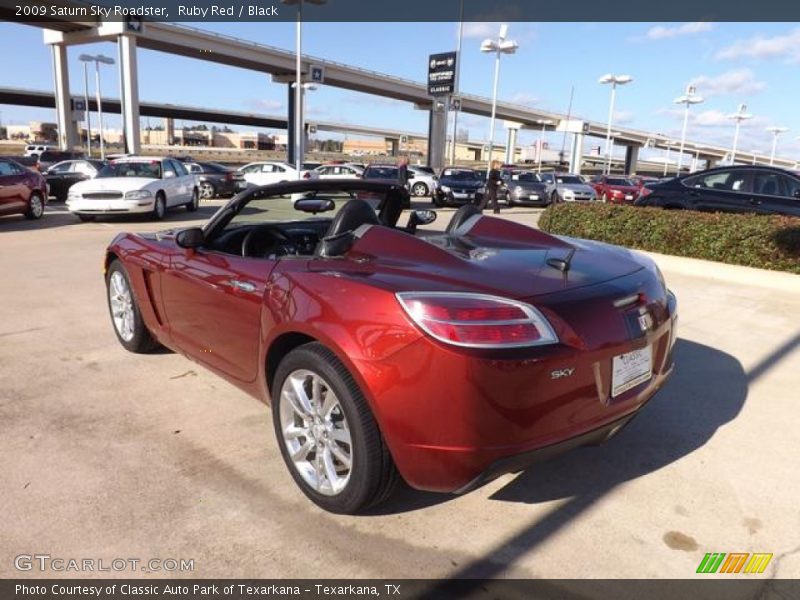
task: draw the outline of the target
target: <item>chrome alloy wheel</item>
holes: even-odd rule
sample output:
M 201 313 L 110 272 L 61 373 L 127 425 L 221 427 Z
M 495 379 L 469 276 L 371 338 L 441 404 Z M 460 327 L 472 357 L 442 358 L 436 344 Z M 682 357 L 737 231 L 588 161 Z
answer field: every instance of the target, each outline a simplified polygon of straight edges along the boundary
M 214 196 L 214 188 L 212 184 L 208 182 L 201 182 L 199 188 L 200 198 L 205 199 L 212 199 Z
M 286 378 L 280 390 L 280 425 L 285 447 L 296 470 L 307 484 L 318 493 L 328 496 L 338 495 L 347 485 L 352 471 L 352 443 L 349 425 L 341 405 L 331 386 L 315 372 L 302 369 L 293 371 Z
M 42 198 L 37 194 L 33 194 L 30 199 L 30 211 L 33 217 L 37 219 L 43 215 L 44 209 L 44 204 Z
M 114 326 L 120 337 L 127 342 L 131 341 L 134 336 L 134 314 L 133 301 L 131 291 L 126 279 L 120 271 L 114 271 L 110 278 L 108 292 Z

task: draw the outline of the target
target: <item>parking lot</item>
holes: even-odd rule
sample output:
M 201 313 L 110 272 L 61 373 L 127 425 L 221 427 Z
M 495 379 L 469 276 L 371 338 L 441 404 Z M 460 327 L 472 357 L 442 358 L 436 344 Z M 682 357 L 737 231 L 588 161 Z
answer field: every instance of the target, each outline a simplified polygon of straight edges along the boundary
M 82 224 L 57 203 L 36 223 L 15 217 L 0 219 L 0 403 L 3 525 L 0 540 L 0 575 L 45 577 L 49 573 L 16 571 L 13 558 L 19 554 L 44 553 L 63 558 L 194 559 L 194 572 L 168 574 L 189 577 L 358 577 L 691 578 L 706 552 L 773 552 L 767 576 L 800 578 L 800 482 L 797 477 L 800 373 L 800 277 L 671 257 L 658 260 L 679 302 L 679 336 L 674 377 L 635 421 L 606 446 L 581 449 L 517 475 L 509 475 L 462 497 L 402 490 L 377 512 L 353 518 L 328 514 L 308 502 L 291 479 L 278 452 L 267 408 L 183 357 L 168 352 L 135 356 L 122 350 L 109 323 L 102 272 L 103 250 L 116 233 L 202 222 L 222 202 L 214 200 L 192 215 L 178 209 L 164 222 L 104 220 Z M 512 209 L 501 216 L 533 225 L 539 209 Z M 116 575 L 165 577 L 165 573 L 125 572 Z M 441 210 L 440 225 L 452 209 Z

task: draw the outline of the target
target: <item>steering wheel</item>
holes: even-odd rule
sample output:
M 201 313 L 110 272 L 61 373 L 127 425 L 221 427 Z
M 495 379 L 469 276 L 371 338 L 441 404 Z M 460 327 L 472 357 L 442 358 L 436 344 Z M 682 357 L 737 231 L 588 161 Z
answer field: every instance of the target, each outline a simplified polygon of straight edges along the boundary
M 268 250 L 274 249 L 274 253 L 279 256 L 296 254 L 295 246 L 286 234 L 273 226 L 259 226 L 255 227 L 248 232 L 243 239 L 241 249 L 242 257 L 265 256 Z M 269 236 L 268 240 L 259 240 L 258 236 Z M 262 243 L 256 243 L 257 240 Z

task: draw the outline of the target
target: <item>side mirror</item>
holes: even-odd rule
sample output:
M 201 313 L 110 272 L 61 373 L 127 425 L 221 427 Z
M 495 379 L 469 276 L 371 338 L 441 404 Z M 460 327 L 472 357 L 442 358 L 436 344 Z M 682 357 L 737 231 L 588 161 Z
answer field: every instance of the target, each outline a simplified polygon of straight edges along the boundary
M 419 225 L 427 225 L 433 223 L 437 218 L 437 212 L 432 210 L 416 210 L 412 212 L 412 217 Z
M 432 210 L 416 210 L 411 212 L 406 230 L 410 233 L 415 233 L 418 226 L 421 225 L 427 225 L 433 223 L 437 217 L 437 213 Z
M 793 196 L 796 198 L 800 198 L 800 189 L 798 189 L 794 191 Z
M 175 240 L 177 245 L 186 249 L 194 249 L 200 247 L 205 242 L 204 234 L 201 228 L 195 228 L 189 228 L 181 230 L 176 234 Z
M 294 201 L 294 209 L 298 211 L 315 214 L 322 212 L 327 212 L 335 209 L 335 203 L 332 199 L 310 198 L 302 198 Z
M 164 171 L 163 174 L 163 178 L 166 179 L 173 178 L 177 175 L 172 171 Z

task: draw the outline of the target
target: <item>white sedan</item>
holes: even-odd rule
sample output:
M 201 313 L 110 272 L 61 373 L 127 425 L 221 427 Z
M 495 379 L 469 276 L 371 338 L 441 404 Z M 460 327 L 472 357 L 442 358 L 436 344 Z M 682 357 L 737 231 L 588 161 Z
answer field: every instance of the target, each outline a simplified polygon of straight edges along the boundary
M 357 179 L 362 177 L 364 169 L 355 165 L 345 164 L 329 164 L 327 165 L 322 165 L 316 168 L 314 172 L 318 173 L 320 179 Z
M 292 165 L 284 162 L 270 161 L 260 161 L 247 164 L 238 170 L 244 174 L 245 180 L 251 185 L 260 186 L 300 179 L 319 179 L 319 174 L 314 171 L 304 170 L 300 171 L 300 178 L 297 171 Z
M 158 220 L 163 218 L 167 209 L 176 206 L 185 206 L 188 211 L 195 211 L 199 206 L 199 193 L 196 177 L 188 173 L 183 164 L 174 159 L 162 157 L 126 157 L 112 162 L 102 169 L 95 179 L 74 184 L 69 190 L 66 206 L 83 221 L 89 221 L 100 215 L 110 215 L 130 213 L 148 213 Z

